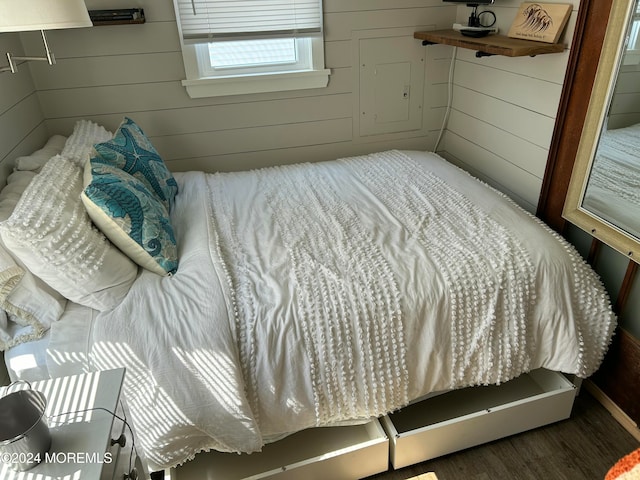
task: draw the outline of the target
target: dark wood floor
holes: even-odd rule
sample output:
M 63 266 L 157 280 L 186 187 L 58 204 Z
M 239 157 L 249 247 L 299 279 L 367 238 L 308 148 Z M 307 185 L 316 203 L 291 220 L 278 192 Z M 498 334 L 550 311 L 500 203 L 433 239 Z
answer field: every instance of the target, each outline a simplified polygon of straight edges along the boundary
M 615 420 L 589 393 L 582 389 L 577 399 L 570 419 L 548 426 L 409 467 L 369 477 L 365 480 L 403 480 L 431 471 L 435 472 L 439 480 L 496 480 L 500 479 L 521 480 L 602 480 L 609 469 L 618 459 L 639 447 L 640 443 Z

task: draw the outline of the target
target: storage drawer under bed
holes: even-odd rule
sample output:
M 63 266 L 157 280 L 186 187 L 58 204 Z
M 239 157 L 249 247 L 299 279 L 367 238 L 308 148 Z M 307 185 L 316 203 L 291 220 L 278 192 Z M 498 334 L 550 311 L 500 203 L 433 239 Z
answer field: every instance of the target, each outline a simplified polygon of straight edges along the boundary
M 381 422 L 389 437 L 390 447 L 390 458 L 394 468 L 400 468 L 558 421 L 570 417 L 575 395 L 575 386 L 560 373 L 539 369 L 500 385 L 474 387 L 448 392 L 408 406 L 382 418 Z
M 262 452 L 242 455 L 230 453 L 211 452 L 197 454 L 195 459 L 169 471 L 170 480 L 256 480 L 260 479 L 281 480 L 335 480 L 354 480 L 388 470 L 389 454 L 389 442 L 378 420 L 374 420 L 365 424 L 351 426 L 315 428 L 296 433 L 279 441 L 265 446 Z

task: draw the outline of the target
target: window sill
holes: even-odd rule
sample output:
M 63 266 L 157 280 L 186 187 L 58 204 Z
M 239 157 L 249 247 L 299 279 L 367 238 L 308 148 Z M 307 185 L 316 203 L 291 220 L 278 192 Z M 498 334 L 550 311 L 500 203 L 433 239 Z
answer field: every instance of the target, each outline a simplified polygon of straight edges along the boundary
M 186 88 L 188 95 L 192 98 L 198 98 L 271 92 L 317 88 L 327 87 L 330 73 L 329 69 L 310 71 L 255 75 L 209 78 L 182 81 L 182 85 Z

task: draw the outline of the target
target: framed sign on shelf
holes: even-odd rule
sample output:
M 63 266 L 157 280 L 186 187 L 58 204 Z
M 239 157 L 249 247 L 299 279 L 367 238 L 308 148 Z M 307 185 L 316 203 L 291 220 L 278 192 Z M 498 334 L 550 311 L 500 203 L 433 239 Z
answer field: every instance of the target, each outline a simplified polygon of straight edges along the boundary
M 557 43 L 567 22 L 572 9 L 572 4 L 538 3 L 526 2 L 521 5 L 508 33 L 508 37 L 524 39 L 549 43 Z

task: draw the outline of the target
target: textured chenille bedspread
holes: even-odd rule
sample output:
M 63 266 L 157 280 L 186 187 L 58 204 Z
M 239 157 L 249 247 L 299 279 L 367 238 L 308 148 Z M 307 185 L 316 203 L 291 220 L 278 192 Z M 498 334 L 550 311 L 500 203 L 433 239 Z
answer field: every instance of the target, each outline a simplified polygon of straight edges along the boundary
M 384 153 L 323 163 L 287 166 L 240 173 L 206 174 L 193 172 L 176 175 L 180 188 L 172 218 L 179 244 L 180 268 L 173 277 L 161 277 L 143 270 L 123 303 L 112 311 L 100 314 L 94 323 L 91 353 L 97 368 L 127 367 L 125 394 L 142 448 L 154 468 L 178 465 L 202 450 L 257 452 L 266 443 L 300 429 L 380 416 L 428 393 L 471 385 L 500 383 L 539 366 L 587 377 L 599 366 L 614 327 L 614 317 L 601 284 L 571 246 L 509 200 L 432 153 L 388 151 Z

